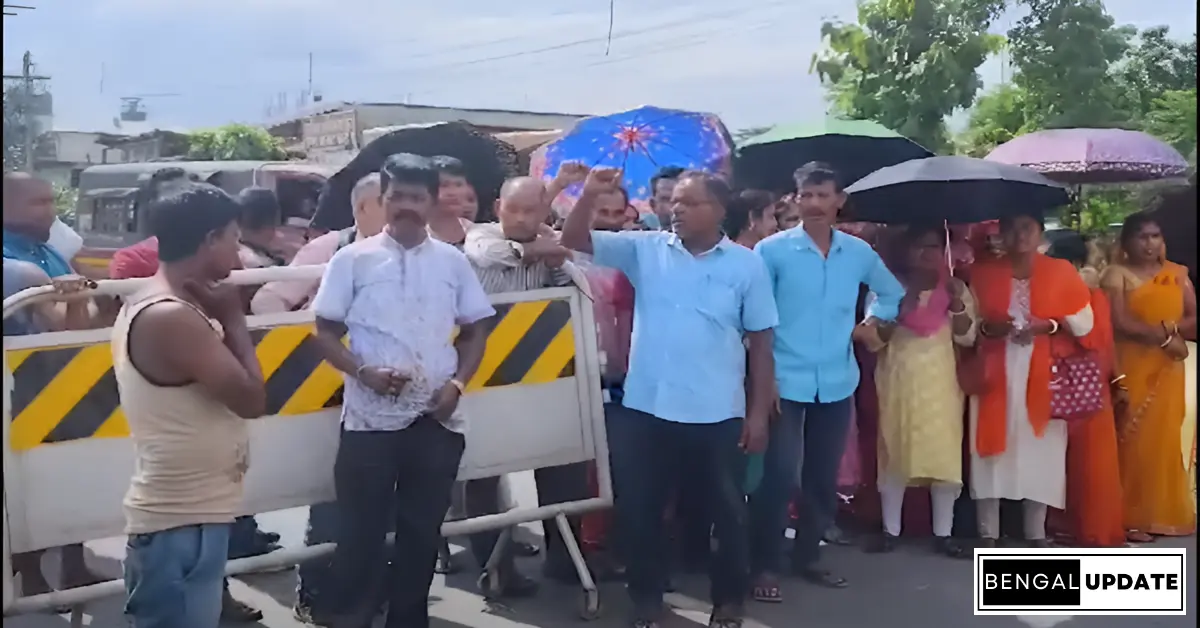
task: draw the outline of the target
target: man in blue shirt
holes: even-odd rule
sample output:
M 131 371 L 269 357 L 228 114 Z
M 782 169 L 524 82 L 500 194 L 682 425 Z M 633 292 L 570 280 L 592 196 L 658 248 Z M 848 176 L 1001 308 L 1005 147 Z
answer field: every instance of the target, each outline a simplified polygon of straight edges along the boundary
M 818 567 L 820 541 L 834 519 L 837 505 L 836 477 L 848 436 L 852 395 L 859 384 L 859 370 L 852 351 L 851 336 L 856 324 L 856 305 L 862 283 L 875 295 L 866 317 L 886 321 L 895 319 L 904 290 L 868 243 L 832 228 L 846 199 L 836 173 L 823 164 L 809 163 L 795 172 L 802 223 L 796 227 L 769 237 L 754 247 L 768 267 L 781 320 L 774 339 L 774 352 L 781 416 L 773 423 L 761 482 L 750 499 L 751 535 L 751 572 L 754 577 L 753 597 L 759 601 L 780 602 L 779 584 L 788 506 L 800 467 L 801 498 L 792 565 L 800 575 L 823 586 L 842 588 L 847 581 Z
M 48 243 L 53 225 L 56 219 L 53 187 L 46 181 L 26 173 L 14 172 L 3 175 L 3 257 L 31 263 L 37 266 L 51 278 L 74 274 L 68 260 Z
M 663 516 L 672 481 L 684 462 L 699 470 L 718 548 L 711 564 L 713 614 L 709 626 L 740 628 L 748 583 L 747 529 L 743 486 L 746 464 L 744 453 L 764 450 L 771 404 L 773 363 L 770 348 L 778 318 L 767 272 L 760 258 L 722 235 L 721 226 L 730 192 L 726 182 L 705 173 L 689 172 L 681 175 L 671 197 L 672 232 L 590 232 L 596 196 L 616 190 L 622 174 L 609 168 L 590 171 L 579 201 L 566 220 L 560 240 L 565 247 L 594 255 L 594 263 L 623 271 L 636 291 L 631 353 L 624 389 L 624 411 L 607 416 L 615 497 L 615 516 L 625 559 L 628 588 L 634 604 L 634 628 L 656 628 L 661 615 L 667 567 Z

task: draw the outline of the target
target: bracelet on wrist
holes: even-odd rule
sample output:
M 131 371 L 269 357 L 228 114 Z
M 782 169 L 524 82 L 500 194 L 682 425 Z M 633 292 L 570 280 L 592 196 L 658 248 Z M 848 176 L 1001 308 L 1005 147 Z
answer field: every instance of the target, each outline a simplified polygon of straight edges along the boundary
M 1117 384 L 1126 378 L 1126 374 L 1120 374 L 1110 379 L 1110 385 L 1115 385 Z
M 1048 335 L 1054 335 L 1059 331 L 1060 327 L 1058 321 L 1051 319 L 1048 321 L 1051 326 L 1050 330 L 1048 331 Z
M 1173 334 L 1169 334 L 1164 342 L 1160 344 L 1160 348 L 1166 348 L 1172 341 L 1176 336 Z

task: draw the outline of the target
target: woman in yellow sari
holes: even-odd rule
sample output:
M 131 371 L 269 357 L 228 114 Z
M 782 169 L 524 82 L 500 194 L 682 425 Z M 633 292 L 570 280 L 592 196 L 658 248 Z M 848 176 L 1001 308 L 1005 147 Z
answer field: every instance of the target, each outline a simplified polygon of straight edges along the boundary
M 1196 518 L 1187 461 L 1179 447 L 1185 411 L 1187 339 L 1195 339 L 1196 313 L 1195 292 L 1184 267 L 1165 260 L 1165 249 L 1161 228 L 1149 213 L 1135 213 L 1125 220 L 1120 236 L 1121 262 L 1107 268 L 1101 282 L 1111 302 L 1119 362 L 1125 374 L 1129 398 L 1128 414 L 1118 426 L 1119 454 L 1125 501 L 1125 524 L 1133 541 L 1147 541 L 1150 535 L 1180 536 L 1195 533 Z

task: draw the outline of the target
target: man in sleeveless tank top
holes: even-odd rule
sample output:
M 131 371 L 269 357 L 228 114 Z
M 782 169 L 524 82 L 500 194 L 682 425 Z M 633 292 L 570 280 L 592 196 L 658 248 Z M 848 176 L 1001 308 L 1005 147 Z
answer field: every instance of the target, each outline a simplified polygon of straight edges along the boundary
M 325 624 L 348 628 L 367 628 L 380 606 L 380 590 L 388 591 L 386 628 L 428 628 L 428 596 L 440 544 L 440 527 L 450 505 L 451 492 L 465 444 L 463 419 L 456 411 L 461 393 L 482 360 L 486 337 L 485 320 L 496 314 L 465 256 L 453 246 L 430 237 L 426 227 L 438 193 L 438 173 L 426 158 L 402 153 L 389 158 L 381 170 L 381 188 L 388 221 L 384 233 L 352 243 L 336 253 L 327 266 L 312 307 L 316 318 L 318 343 L 328 363 L 345 374 L 342 432 L 334 469 L 339 524 L 333 566 L 330 617 L 318 618 Z M 384 579 L 386 534 L 395 531 L 391 578 Z M 460 332 L 450 341 L 455 325 Z M 341 341 L 348 334 L 349 347 Z
M 223 584 L 231 527 L 242 506 L 243 480 L 249 464 L 247 420 L 263 415 L 266 397 L 263 378 L 246 324 L 241 294 L 235 285 L 215 285 L 238 266 L 238 204 L 224 192 L 208 184 L 184 182 L 149 205 L 151 231 L 158 240 L 159 270 L 142 291 L 126 300 L 114 324 L 111 346 L 121 405 L 129 422 L 136 455 L 135 471 L 124 502 L 128 538 L 125 563 L 126 611 L 134 628 L 217 628 L 221 616 Z

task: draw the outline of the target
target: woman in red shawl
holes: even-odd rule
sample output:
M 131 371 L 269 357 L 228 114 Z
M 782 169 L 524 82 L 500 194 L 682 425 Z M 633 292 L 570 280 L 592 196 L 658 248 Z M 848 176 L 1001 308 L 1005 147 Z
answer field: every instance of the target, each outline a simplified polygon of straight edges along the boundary
M 981 394 L 972 397 L 970 479 L 971 493 L 976 502 L 979 530 L 984 546 L 993 545 L 1000 535 L 1000 500 L 1022 500 L 1026 541 L 1038 546 L 1047 544 L 1045 526 L 1048 507 L 1063 508 L 1066 502 L 1067 425 L 1051 417 L 1050 377 L 1054 353 L 1089 344 L 1094 322 L 1090 291 L 1072 264 L 1039 254 L 1043 229 L 1042 217 L 1026 214 L 1009 217 L 1000 223 L 1006 254 L 998 259 L 978 262 L 971 268 L 971 281 L 981 319 L 979 347 L 984 366 L 984 386 Z
M 1094 416 L 1071 424 L 1068 435 L 1066 509 L 1061 513 L 1052 513 L 1050 527 L 1073 544 L 1091 547 L 1122 547 L 1126 540 L 1123 522 L 1124 511 L 1115 415 L 1123 410 L 1127 400 L 1117 367 L 1110 310 L 1108 299 L 1098 285 L 1098 275 L 1094 269 L 1085 267 L 1088 251 L 1083 237 L 1075 234 L 1057 240 L 1047 251 L 1048 256 L 1069 261 L 1079 269 L 1091 292 L 1091 305 L 1095 322 L 1088 341 L 1096 348 L 1104 379 L 1116 382 L 1106 391 L 1104 407 Z

